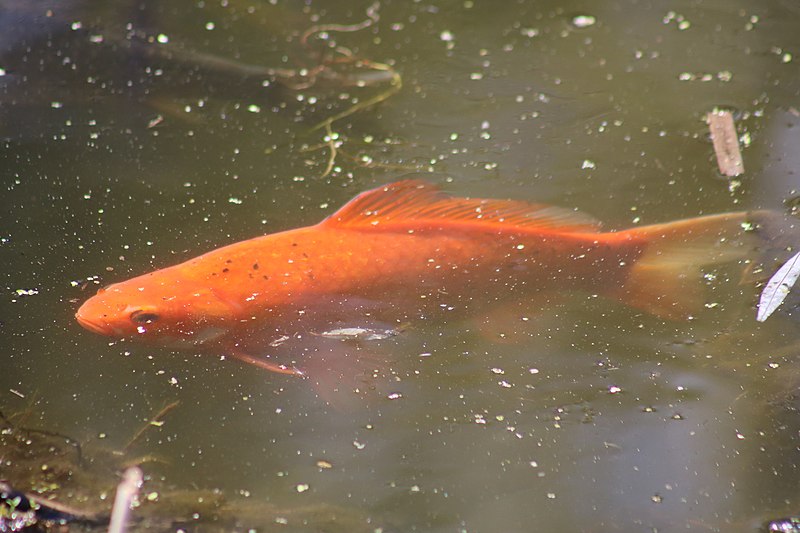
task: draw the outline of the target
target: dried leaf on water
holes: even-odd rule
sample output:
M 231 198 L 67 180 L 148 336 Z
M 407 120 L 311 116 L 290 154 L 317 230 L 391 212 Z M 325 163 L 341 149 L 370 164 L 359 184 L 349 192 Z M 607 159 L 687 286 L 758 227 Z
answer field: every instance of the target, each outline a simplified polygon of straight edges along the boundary
M 784 300 L 797 280 L 800 275 L 800 253 L 797 253 L 784 264 L 778 270 L 770 279 L 761 294 L 758 306 L 757 321 L 762 322 L 766 320 L 780 305 Z

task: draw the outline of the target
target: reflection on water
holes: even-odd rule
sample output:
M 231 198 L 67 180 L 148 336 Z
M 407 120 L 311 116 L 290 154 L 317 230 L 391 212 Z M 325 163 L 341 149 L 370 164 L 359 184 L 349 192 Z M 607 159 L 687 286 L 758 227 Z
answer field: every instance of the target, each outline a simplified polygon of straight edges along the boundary
M 305 89 L 232 76 L 190 59 L 155 58 L 114 41 L 134 29 L 152 41 L 236 63 L 294 70 L 313 67 L 299 39 L 312 26 L 355 25 L 367 19 L 367 2 L 241 2 L 180 4 L 119 1 L 104 9 L 73 2 L 69 11 L 31 2 L 0 13 L 0 27 L 33 20 L 41 32 L 3 34 L 0 83 L 6 216 L 0 240 L 6 265 L 2 324 L 6 340 L 0 395 L 4 413 L 34 405 L 41 425 L 82 440 L 99 439 L 118 449 L 162 406 L 178 399 L 182 404 L 138 442 L 140 454 L 164 458 L 150 470 L 172 487 L 213 489 L 283 508 L 324 505 L 354 510 L 369 530 L 483 531 L 561 528 L 583 530 L 673 529 L 747 531 L 770 518 L 797 513 L 797 301 L 760 326 L 754 322 L 755 286 L 739 285 L 740 271 L 717 268 L 707 308 L 690 322 L 664 321 L 586 294 L 560 294 L 527 316 L 479 317 L 463 321 L 418 323 L 374 345 L 365 340 L 342 339 L 360 359 L 377 350 L 391 355 L 354 405 L 327 405 L 306 381 L 270 374 L 227 360 L 105 340 L 79 328 L 73 312 L 99 286 L 160 268 L 236 240 L 317 222 L 356 193 L 413 170 L 434 170 L 454 195 L 515 198 L 580 209 L 617 228 L 757 207 L 779 209 L 799 192 L 791 161 L 798 140 L 797 9 L 791 2 L 678 2 L 666 7 L 654 2 L 521 2 L 506 10 L 484 2 L 381 2 L 378 22 L 358 32 L 327 30 L 328 40 L 362 58 L 397 69 L 404 88 L 380 104 L 333 123 L 330 134 L 309 128 L 386 89 L 316 84 Z M 702 117 L 716 105 L 735 110 L 749 175 L 733 180 L 718 178 Z

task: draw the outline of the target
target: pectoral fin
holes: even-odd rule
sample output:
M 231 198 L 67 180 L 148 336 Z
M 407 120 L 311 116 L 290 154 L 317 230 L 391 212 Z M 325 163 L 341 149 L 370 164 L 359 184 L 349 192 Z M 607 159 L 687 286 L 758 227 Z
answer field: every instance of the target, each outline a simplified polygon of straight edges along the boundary
M 228 355 L 243 362 L 254 365 L 260 368 L 273 372 L 281 374 L 297 376 L 302 377 L 306 377 L 306 373 L 294 366 L 290 366 L 282 364 L 270 362 L 264 358 L 252 356 L 245 352 L 237 349 L 228 350 Z

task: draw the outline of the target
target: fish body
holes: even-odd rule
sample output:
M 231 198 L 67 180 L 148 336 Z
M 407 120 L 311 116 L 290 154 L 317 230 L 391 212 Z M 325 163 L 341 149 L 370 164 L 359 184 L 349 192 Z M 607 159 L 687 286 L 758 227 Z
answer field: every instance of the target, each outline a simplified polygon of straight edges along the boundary
M 515 201 L 456 198 L 441 193 L 435 186 L 419 181 L 401 181 L 359 195 L 333 215 L 316 225 L 259 237 L 222 247 L 183 263 L 108 286 L 82 305 L 76 315 L 80 324 L 96 333 L 153 340 L 176 347 L 226 342 L 237 346 L 255 332 L 283 332 L 335 322 L 341 317 L 387 315 L 394 320 L 424 318 L 444 308 L 477 312 L 490 302 L 530 297 L 541 290 L 585 289 L 602 293 L 666 318 L 681 318 L 695 303 L 696 297 L 682 293 L 687 268 L 738 258 L 742 251 L 731 242 L 746 214 L 731 213 L 615 232 L 600 232 L 597 222 L 573 211 Z

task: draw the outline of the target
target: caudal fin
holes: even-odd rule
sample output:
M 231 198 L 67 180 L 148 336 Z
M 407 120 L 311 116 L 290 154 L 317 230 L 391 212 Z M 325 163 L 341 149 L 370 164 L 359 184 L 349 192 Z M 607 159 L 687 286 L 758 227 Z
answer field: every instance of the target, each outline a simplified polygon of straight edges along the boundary
M 631 237 L 646 243 L 643 254 L 632 267 L 624 283 L 611 291 L 612 295 L 631 306 L 663 318 L 676 320 L 687 319 L 701 309 L 705 299 L 702 281 L 702 268 L 742 260 L 751 255 L 758 241 L 756 229 L 760 218 L 771 215 L 766 212 L 734 212 L 682 220 L 627 230 Z

